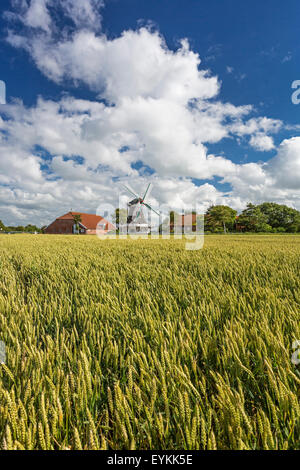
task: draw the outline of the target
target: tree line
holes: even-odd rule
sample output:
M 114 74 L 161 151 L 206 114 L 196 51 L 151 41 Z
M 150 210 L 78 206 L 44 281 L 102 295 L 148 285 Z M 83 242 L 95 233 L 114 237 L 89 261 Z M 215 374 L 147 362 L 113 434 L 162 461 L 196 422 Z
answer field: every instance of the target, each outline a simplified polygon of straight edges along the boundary
M 38 233 L 42 233 L 42 229 L 37 227 L 37 226 L 30 224 L 29 224 L 26 226 L 5 226 L 5 225 L 0 219 L 0 233 L 7 232 L 33 233 L 37 232 Z
M 246 232 L 289 233 L 295 233 L 300 232 L 300 212 L 285 205 L 282 205 L 271 202 L 265 202 L 259 205 L 248 203 L 246 208 L 238 215 L 237 211 L 228 206 L 219 205 L 209 207 L 204 217 L 205 231 L 214 233 L 232 231 Z

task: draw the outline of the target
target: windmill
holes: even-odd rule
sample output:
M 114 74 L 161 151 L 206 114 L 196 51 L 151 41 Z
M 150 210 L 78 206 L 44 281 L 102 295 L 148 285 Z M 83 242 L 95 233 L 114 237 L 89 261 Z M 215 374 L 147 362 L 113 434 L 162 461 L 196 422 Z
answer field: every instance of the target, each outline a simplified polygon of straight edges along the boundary
M 156 211 L 148 204 L 145 201 L 150 189 L 151 184 L 149 184 L 143 197 L 138 196 L 136 193 L 126 186 L 123 186 L 130 195 L 135 197 L 127 204 L 128 208 L 127 225 L 122 227 L 125 228 L 128 233 L 146 233 L 148 234 L 151 228 L 146 220 L 143 211 L 144 206 L 149 210 L 154 212 L 156 215 L 160 216 L 160 214 Z

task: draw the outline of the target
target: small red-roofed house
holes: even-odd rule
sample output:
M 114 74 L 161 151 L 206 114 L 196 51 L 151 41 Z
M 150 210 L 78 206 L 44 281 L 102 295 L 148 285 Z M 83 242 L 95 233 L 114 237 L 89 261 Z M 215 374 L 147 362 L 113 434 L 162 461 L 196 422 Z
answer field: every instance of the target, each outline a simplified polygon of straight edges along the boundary
M 101 234 L 105 234 L 106 233 L 115 230 L 115 226 L 102 217 L 98 215 L 94 214 L 90 214 L 72 211 L 58 218 L 47 227 L 44 231 L 45 234 L 73 234 L 77 233 L 76 224 L 74 221 L 74 216 L 79 214 L 81 219 L 79 223 L 79 233 L 89 235 L 95 235 L 96 231 Z
M 176 213 L 174 213 L 174 218 L 170 223 L 170 232 L 173 233 L 183 233 L 184 230 L 186 232 L 184 233 L 192 232 L 196 232 L 197 230 L 197 215 L 194 213 L 189 214 L 185 215 L 181 215 Z

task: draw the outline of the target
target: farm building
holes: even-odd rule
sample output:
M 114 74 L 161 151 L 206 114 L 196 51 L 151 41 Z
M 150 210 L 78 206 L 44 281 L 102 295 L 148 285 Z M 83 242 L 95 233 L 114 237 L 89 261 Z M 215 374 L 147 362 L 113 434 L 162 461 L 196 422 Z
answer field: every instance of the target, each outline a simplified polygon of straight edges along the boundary
M 193 213 L 185 215 L 176 214 L 175 212 L 174 217 L 170 222 L 170 232 L 173 233 L 181 233 L 185 230 L 185 233 L 191 232 L 195 232 L 197 228 L 197 214 Z
M 50 234 L 73 234 L 77 233 L 76 224 L 74 220 L 74 216 L 80 216 L 79 224 L 79 234 L 89 234 L 91 235 L 96 234 L 97 227 L 98 228 L 98 232 L 103 234 L 109 231 L 115 230 L 115 226 L 102 217 L 98 215 L 94 214 L 89 214 L 78 212 L 68 212 L 68 213 L 58 218 L 45 229 L 43 233 Z

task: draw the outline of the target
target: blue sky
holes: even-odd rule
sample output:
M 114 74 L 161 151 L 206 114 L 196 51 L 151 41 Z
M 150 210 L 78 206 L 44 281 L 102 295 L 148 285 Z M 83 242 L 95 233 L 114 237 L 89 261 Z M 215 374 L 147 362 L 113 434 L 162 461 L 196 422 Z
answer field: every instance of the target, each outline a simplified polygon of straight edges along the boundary
M 43 223 L 70 208 L 95 212 L 99 198 L 114 206 L 118 189 L 116 181 L 121 180 L 141 190 L 150 176 L 153 180 L 152 204 L 166 203 L 175 208 L 197 204 L 204 208 L 211 203 L 228 203 L 240 211 L 248 201 L 276 200 L 300 209 L 299 179 L 299 119 L 300 105 L 294 105 L 291 100 L 293 81 L 299 79 L 299 2 L 291 0 L 285 4 L 278 0 L 251 1 L 221 0 L 107 0 L 104 5 L 98 0 L 77 1 L 78 8 L 71 5 L 69 0 L 15 0 L 1 0 L 0 79 L 5 81 L 7 88 L 7 105 L 0 106 L 2 121 L 0 147 L 0 217 L 9 223 L 32 221 Z M 146 78 L 153 75 L 152 52 L 159 62 L 158 74 L 160 78 L 153 88 Z M 182 38 L 188 40 L 187 48 L 194 55 L 189 58 L 179 51 Z M 68 130 L 63 136 L 55 127 L 58 115 Z M 197 84 L 195 70 L 206 71 L 206 78 Z M 193 113 L 185 114 L 191 102 L 198 103 Z M 218 88 L 207 93 L 206 88 L 215 86 L 210 79 L 218 80 Z M 84 100 L 88 109 L 78 110 L 79 100 Z M 73 133 L 78 140 L 75 151 L 70 138 Z M 73 192 L 74 184 L 82 187 L 80 195 Z M 166 45 L 157 45 L 156 37 L 164 38 Z M 190 88 L 183 101 L 181 87 Z M 162 119 L 161 126 L 153 134 L 157 119 Z M 130 151 L 117 153 L 117 145 Z M 206 126 L 213 136 L 206 140 Z M 226 102 L 235 109 L 227 113 Z M 178 119 L 167 119 L 178 111 Z M 128 47 L 133 47 L 133 53 L 127 57 Z M 122 116 L 128 114 L 129 127 Z M 237 111 L 250 105 L 252 110 Z M 98 145 L 94 161 L 91 154 Z M 85 47 L 93 50 L 85 55 Z M 122 36 L 124 42 L 115 45 Z M 177 91 L 169 93 L 167 86 Z M 141 28 L 148 33 L 139 35 Z M 202 60 L 198 67 L 196 56 Z M 67 116 L 74 115 L 74 122 Z
M 103 15 L 103 29 L 110 38 L 118 37 L 125 29 L 136 29 L 138 25 L 151 21 L 165 37 L 170 48 L 175 50 L 178 40 L 186 36 L 189 40 L 193 49 L 199 52 L 203 65 L 209 68 L 222 79 L 221 98 L 237 105 L 253 102 L 259 110 L 263 110 L 275 117 L 297 124 L 299 120 L 299 109 L 291 103 L 291 82 L 300 77 L 298 64 L 300 59 L 299 24 L 300 4 L 295 0 L 290 0 L 285 8 L 280 0 L 272 0 L 245 2 L 234 0 L 221 1 L 177 0 L 108 0 Z M 23 99 L 26 104 L 33 104 L 39 94 L 49 97 L 59 97 L 63 87 L 57 87 L 43 76 L 32 63 L 23 51 L 17 51 L 5 43 L 7 21 L 1 17 L 0 22 L 1 37 L 1 78 L 7 82 L 9 95 Z M 10 10 L 10 0 L 1 0 L 1 11 Z M 80 90 L 78 96 L 92 96 L 85 90 Z M 230 74 L 226 71 L 227 67 L 234 67 L 234 72 Z M 77 95 L 77 90 L 72 88 L 72 93 Z

